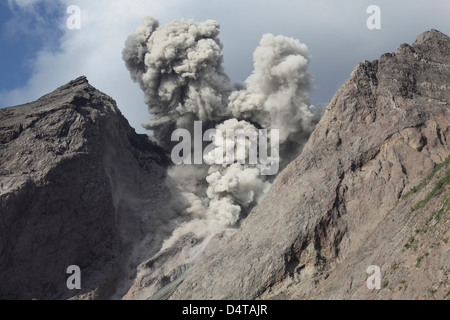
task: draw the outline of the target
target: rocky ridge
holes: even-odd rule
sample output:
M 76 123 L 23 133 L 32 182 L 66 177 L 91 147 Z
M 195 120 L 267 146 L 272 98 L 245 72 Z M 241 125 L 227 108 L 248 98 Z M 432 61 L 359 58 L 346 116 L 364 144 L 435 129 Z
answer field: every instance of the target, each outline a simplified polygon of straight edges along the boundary
M 450 38 L 435 29 L 419 35 L 413 45 L 402 44 L 395 53 L 384 54 L 379 60 L 358 63 L 347 82 L 338 90 L 300 156 L 278 176 L 265 198 L 250 214 L 236 233 L 226 244 L 195 267 L 171 295 L 171 299 L 408 299 L 449 299 L 450 246 L 448 230 L 450 226 L 448 182 L 449 178 L 450 104 Z M 382 275 L 382 289 L 368 290 L 366 269 L 372 265 L 380 266 Z
M 120 286 L 129 271 L 126 263 L 132 263 L 136 246 L 159 225 L 154 220 L 163 199 L 168 198 L 164 179 L 169 161 L 165 154 L 144 135 L 137 135 L 120 112 L 112 98 L 100 92 L 90 85 L 85 77 L 81 77 L 31 103 L 0 110 L 0 299 L 27 299 L 108 298 L 120 293 Z M 81 269 L 82 290 L 69 291 L 66 285 L 66 268 L 71 265 L 78 265 Z

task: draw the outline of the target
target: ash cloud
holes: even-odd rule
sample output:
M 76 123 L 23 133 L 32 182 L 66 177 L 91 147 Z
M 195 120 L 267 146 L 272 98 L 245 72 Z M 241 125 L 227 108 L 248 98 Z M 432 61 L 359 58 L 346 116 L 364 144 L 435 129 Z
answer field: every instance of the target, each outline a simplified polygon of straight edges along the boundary
M 192 20 L 173 21 L 165 25 L 160 25 L 157 19 L 148 17 L 127 40 L 123 52 L 123 58 L 133 80 L 139 83 L 145 95 L 145 101 L 153 117 L 143 126 L 147 129 L 153 130 L 157 142 L 167 149 L 171 146 L 170 137 L 175 128 L 182 128 L 191 130 L 195 120 L 216 123 L 228 117 L 230 112 L 226 107 L 228 96 L 232 89 L 229 78 L 224 72 L 223 67 L 222 45 L 218 37 L 219 31 L 219 25 L 216 21 L 210 20 L 199 23 Z
M 174 21 L 162 26 L 155 18 L 146 18 L 143 22 L 127 40 L 123 53 L 123 58 L 133 80 L 137 82 L 145 93 L 145 101 L 152 116 L 144 126 L 153 132 L 153 138 L 169 153 L 174 145 L 170 138 L 175 129 L 186 129 L 194 135 L 194 121 L 202 121 L 204 131 L 211 128 L 224 132 L 228 129 L 278 129 L 280 170 L 300 153 L 320 116 L 310 104 L 308 91 L 313 88 L 313 79 L 308 70 L 310 56 L 307 46 L 293 38 L 264 34 L 254 53 L 254 72 L 242 83 L 232 84 L 223 69 L 222 45 L 218 37 L 220 29 L 218 22 L 211 20 L 200 22 L 189 20 Z M 170 167 L 167 182 L 172 192 L 172 201 L 166 206 L 171 215 L 179 216 L 174 221 L 178 226 L 164 245 L 163 250 L 175 244 L 183 234 L 194 233 L 200 239 L 210 239 L 213 234 L 238 227 L 240 222 L 263 197 L 270 187 L 274 177 L 260 175 L 260 169 L 265 165 L 234 162 L 226 164 L 178 165 Z M 196 260 L 202 251 L 196 246 Z
M 254 53 L 254 71 L 245 81 L 243 90 L 233 92 L 229 98 L 229 106 L 234 117 L 251 121 L 266 129 L 275 128 L 280 129 L 280 153 L 284 158 L 284 166 L 299 154 L 303 145 L 314 128 L 313 115 L 311 111 L 308 91 L 313 88 L 313 79 L 308 70 L 310 56 L 307 46 L 294 38 L 264 34 Z

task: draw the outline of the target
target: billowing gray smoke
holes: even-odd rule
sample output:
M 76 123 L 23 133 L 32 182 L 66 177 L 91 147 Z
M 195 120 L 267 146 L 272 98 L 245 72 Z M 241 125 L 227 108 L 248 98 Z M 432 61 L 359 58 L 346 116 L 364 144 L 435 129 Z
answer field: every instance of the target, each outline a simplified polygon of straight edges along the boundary
M 279 156 L 281 164 L 280 170 L 291 160 L 300 153 L 315 124 L 315 119 L 311 111 L 308 92 L 312 87 L 312 78 L 307 69 L 310 57 L 307 46 L 292 38 L 265 34 L 254 54 L 254 72 L 240 85 L 232 85 L 222 66 L 222 45 L 218 37 L 220 24 L 211 20 L 200 23 L 190 20 L 173 21 L 163 26 L 154 18 L 147 18 L 126 41 L 123 58 L 133 80 L 139 83 L 145 94 L 145 101 L 152 116 L 144 126 L 154 132 L 154 140 L 169 152 L 173 144 L 171 136 L 175 129 L 187 129 L 194 137 L 194 121 L 202 121 L 204 131 L 213 127 L 223 132 L 229 129 L 279 129 Z M 262 198 L 270 186 L 272 178 L 260 174 L 261 164 L 236 163 L 189 165 L 175 165 L 170 169 L 168 182 L 173 190 L 173 200 L 166 209 L 174 211 L 180 216 L 179 226 L 167 241 L 163 249 L 170 247 L 180 236 L 194 232 L 199 239 L 210 239 L 213 234 L 235 226 Z M 195 257 L 201 252 L 197 247 Z
M 161 145 L 166 148 L 170 146 L 170 136 L 175 128 L 182 128 L 191 129 L 195 120 L 206 122 L 212 121 L 217 122 L 227 117 L 230 113 L 226 107 L 228 95 L 231 91 L 230 80 L 224 72 L 222 65 L 222 44 L 217 37 L 219 33 L 219 25 L 216 21 L 210 20 L 200 23 L 190 20 L 173 21 L 166 25 L 160 26 L 158 20 L 148 17 L 127 40 L 123 54 L 123 58 L 129 70 L 134 81 L 139 83 L 145 95 L 145 101 L 153 117 L 144 125 L 146 129 L 154 130 L 154 136 Z
M 312 77 L 307 70 L 310 56 L 307 46 L 295 39 L 282 36 L 275 36 L 271 34 L 264 34 L 254 53 L 254 72 L 245 80 L 246 89 L 233 92 L 229 98 L 229 107 L 236 118 L 248 120 L 259 125 L 264 128 L 276 128 L 280 130 L 280 152 L 284 165 L 298 155 L 304 143 L 312 131 L 314 125 L 312 121 L 313 115 L 310 110 L 309 96 L 307 90 L 312 89 Z

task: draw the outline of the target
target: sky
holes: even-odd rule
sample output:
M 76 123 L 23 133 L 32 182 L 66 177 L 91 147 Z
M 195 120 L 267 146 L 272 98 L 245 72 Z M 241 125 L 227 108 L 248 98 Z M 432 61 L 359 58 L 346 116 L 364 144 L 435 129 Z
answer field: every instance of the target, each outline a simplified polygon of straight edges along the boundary
M 450 36 L 450 0 L 444 0 L 258 0 L 46 0 L 0 0 L 0 107 L 16 105 L 31 101 L 84 74 L 93 86 L 114 98 L 122 112 L 138 133 L 147 132 L 141 126 L 150 116 L 144 103 L 144 96 L 138 85 L 133 82 L 122 60 L 122 51 L 126 39 L 146 16 L 156 17 L 162 25 L 174 19 L 217 20 L 221 27 L 220 38 L 224 46 L 223 50 L 225 70 L 233 82 L 245 80 L 253 71 L 253 53 L 264 33 L 269 33 L 296 38 L 307 45 L 312 56 L 309 69 L 314 78 L 315 87 L 310 94 L 312 104 L 328 103 L 339 88 L 348 78 L 358 61 L 378 59 L 383 53 L 395 51 L 402 42 L 411 44 L 420 33 L 434 28 Z M 80 29 L 69 29 L 66 22 L 71 16 L 66 9 L 71 5 L 78 5 L 81 14 Z M 372 16 L 366 10 L 371 4 L 380 7 L 380 29 L 369 29 L 366 22 Z

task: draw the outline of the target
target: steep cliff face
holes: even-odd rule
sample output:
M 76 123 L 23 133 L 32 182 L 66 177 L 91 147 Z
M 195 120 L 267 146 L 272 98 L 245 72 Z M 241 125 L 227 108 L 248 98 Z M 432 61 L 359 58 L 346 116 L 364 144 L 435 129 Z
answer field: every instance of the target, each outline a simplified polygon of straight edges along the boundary
M 64 299 L 76 296 L 84 298 L 108 298 L 119 292 L 128 271 L 127 266 L 135 257 L 133 251 L 142 240 L 158 226 L 154 218 L 167 195 L 164 178 L 168 160 L 159 148 L 154 145 L 143 135 L 137 135 L 122 115 L 112 99 L 89 85 L 85 77 L 81 77 L 32 103 L 0 110 L 0 299 Z M 66 268 L 71 265 L 78 265 L 81 269 L 82 290 L 70 291 L 66 285 Z
M 420 35 L 412 46 L 403 43 L 395 53 L 383 55 L 379 60 L 361 62 L 355 68 L 350 78 L 337 92 L 300 156 L 279 175 L 261 204 L 254 209 L 236 233 L 226 244 L 195 267 L 171 295 L 171 299 L 244 299 L 267 298 L 273 299 L 360 298 L 374 299 L 381 298 L 449 298 L 450 283 L 449 202 L 450 82 L 450 38 L 438 31 L 432 30 Z M 367 269 L 371 264 L 381 267 L 382 285 L 380 290 L 369 290 L 366 285 Z

